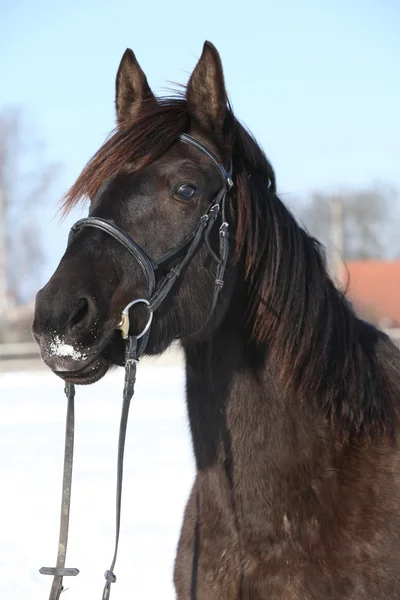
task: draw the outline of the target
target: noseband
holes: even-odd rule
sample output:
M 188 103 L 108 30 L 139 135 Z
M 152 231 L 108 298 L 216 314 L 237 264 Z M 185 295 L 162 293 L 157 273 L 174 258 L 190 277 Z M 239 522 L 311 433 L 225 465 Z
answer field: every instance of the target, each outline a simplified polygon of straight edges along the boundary
M 213 295 L 206 323 L 202 325 L 201 330 L 208 324 L 216 306 L 219 294 L 223 286 L 229 247 L 228 224 L 226 220 L 226 196 L 233 186 L 232 175 L 232 163 L 228 172 L 214 154 L 203 144 L 187 134 L 181 134 L 178 140 L 201 151 L 211 159 L 221 174 L 223 181 L 223 185 L 209 206 L 205 214 L 201 217 L 195 230 L 176 247 L 170 249 L 153 261 L 137 242 L 112 222 L 98 217 L 90 217 L 79 220 L 72 226 L 68 241 L 69 245 L 83 228 L 92 227 L 100 230 L 117 240 L 132 256 L 140 266 L 146 278 L 147 298 L 135 298 L 123 309 L 118 327 L 126 341 L 125 362 L 125 378 L 118 447 L 117 484 L 116 501 L 116 533 L 114 553 L 110 569 L 105 572 L 106 583 L 103 591 L 102 600 L 108 600 L 110 596 L 111 584 L 117 580 L 113 572 L 117 556 L 120 527 L 124 449 L 130 401 L 133 396 L 137 364 L 146 347 L 154 314 L 168 295 L 182 272 L 204 241 L 211 256 L 217 265 Z M 65 568 L 68 532 L 72 472 L 74 433 L 74 406 L 75 388 L 73 384 L 67 383 L 64 388 L 68 400 L 61 516 L 56 568 L 41 567 L 40 573 L 54 576 L 49 600 L 59 600 L 63 587 L 63 576 L 74 576 L 79 573 L 78 569 Z M 130 333 L 129 309 L 139 303 L 145 304 L 148 311 L 148 320 L 142 332 L 134 335 Z M 209 235 L 221 212 L 221 223 L 219 230 L 219 257 L 212 249 L 209 242 Z M 157 282 L 155 273 L 160 266 L 164 266 L 183 254 L 182 258 Z

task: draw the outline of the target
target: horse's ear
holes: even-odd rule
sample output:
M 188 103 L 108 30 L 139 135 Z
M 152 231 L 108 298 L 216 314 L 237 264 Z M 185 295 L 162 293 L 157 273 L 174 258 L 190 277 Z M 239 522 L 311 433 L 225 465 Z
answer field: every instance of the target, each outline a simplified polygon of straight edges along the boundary
M 223 127 L 227 112 L 227 95 L 224 82 L 222 63 L 218 52 L 212 43 L 205 41 L 202 54 L 189 80 L 187 88 L 187 100 L 189 113 L 192 119 L 199 124 L 201 128 L 208 131 L 218 138 L 222 135 Z
M 134 120 L 140 111 L 141 106 L 144 100 L 157 102 L 148 84 L 147 79 L 131 49 L 127 49 L 122 58 L 118 70 L 116 78 L 116 103 L 117 121 L 120 123 L 126 120 Z

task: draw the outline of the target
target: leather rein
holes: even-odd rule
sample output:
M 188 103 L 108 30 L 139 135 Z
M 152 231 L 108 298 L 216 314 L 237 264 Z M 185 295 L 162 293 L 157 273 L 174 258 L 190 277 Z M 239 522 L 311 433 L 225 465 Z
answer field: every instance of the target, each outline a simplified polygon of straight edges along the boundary
M 154 313 L 160 306 L 172 289 L 175 283 L 200 246 L 203 241 L 217 266 L 213 297 L 206 323 L 190 337 L 206 327 L 215 309 L 223 285 L 229 247 L 229 225 L 226 219 L 226 196 L 233 186 L 231 165 L 228 172 L 215 155 L 203 144 L 188 134 L 182 133 L 178 139 L 182 142 L 196 148 L 208 156 L 219 170 L 223 180 L 223 186 L 216 195 L 205 214 L 201 217 L 195 230 L 178 246 L 169 250 L 155 260 L 150 259 L 144 250 L 127 234 L 112 222 L 98 217 L 89 217 L 79 220 L 72 226 L 68 241 L 69 245 L 84 227 L 91 227 L 101 230 L 116 239 L 132 256 L 140 266 L 146 278 L 147 298 L 138 298 L 131 301 L 121 313 L 121 321 L 118 327 L 126 341 L 125 356 L 125 376 L 118 446 L 116 505 L 116 529 L 114 553 L 110 568 L 104 574 L 106 581 L 103 591 L 102 600 L 108 600 L 110 596 L 111 586 L 116 580 L 114 569 L 117 557 L 120 529 L 124 450 L 130 402 L 134 392 L 137 365 L 146 348 Z M 65 568 L 68 534 L 70 506 L 74 439 L 74 409 L 75 385 L 67 382 L 64 390 L 67 397 L 67 413 L 61 510 L 59 540 L 56 567 L 41 567 L 40 574 L 53 575 L 53 580 L 49 600 L 58 600 L 63 590 L 63 576 L 76 576 L 80 571 L 75 568 Z M 146 306 L 148 313 L 148 320 L 142 332 L 134 335 L 130 333 L 129 309 L 140 303 Z M 220 213 L 222 222 L 219 228 L 219 257 L 212 249 L 209 242 L 209 236 Z M 168 270 L 165 276 L 156 284 L 155 270 L 183 254 L 182 258 Z

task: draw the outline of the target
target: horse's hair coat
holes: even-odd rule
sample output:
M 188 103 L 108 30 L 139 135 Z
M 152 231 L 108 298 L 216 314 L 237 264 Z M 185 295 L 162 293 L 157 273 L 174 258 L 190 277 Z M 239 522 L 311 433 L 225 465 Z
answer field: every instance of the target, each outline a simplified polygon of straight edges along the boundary
M 277 195 L 274 172 L 259 145 L 234 116 L 227 100 L 220 58 L 212 44 L 206 43 L 201 57 L 190 78 L 185 99 L 155 99 L 132 51 L 125 52 L 117 76 L 117 129 L 94 156 L 66 196 L 64 212 L 85 197 L 91 201 L 89 214 L 115 222 L 153 258 L 183 243 L 220 189 L 221 177 L 207 156 L 178 142 L 179 133 L 186 132 L 208 145 L 226 167 L 232 159 L 235 188 L 229 193 L 227 216 L 231 232 L 231 248 L 222 291 L 211 319 L 207 320 L 216 277 L 205 243 L 180 274 L 175 289 L 154 315 L 147 350 L 156 355 L 179 337 L 185 353 L 187 402 L 197 473 L 186 509 L 173 576 L 178 600 L 400 600 L 400 455 L 398 438 L 400 395 L 400 352 L 383 332 L 359 319 L 341 291 L 336 289 L 328 274 L 321 246 L 296 221 Z M 38 294 L 33 332 L 43 350 L 55 332 L 85 352 L 86 363 L 68 365 L 44 352 L 45 361 L 63 379 L 87 383 L 100 379 L 112 365 L 123 363 L 124 347 L 117 328 L 122 308 L 143 293 L 143 274 L 126 251 L 111 238 L 93 230 L 76 234 L 49 283 Z M 193 201 L 183 201 L 178 193 L 181 185 L 193 186 Z M 142 330 L 139 311 L 130 316 L 133 330 Z M 217 246 L 219 237 L 213 229 L 209 244 Z

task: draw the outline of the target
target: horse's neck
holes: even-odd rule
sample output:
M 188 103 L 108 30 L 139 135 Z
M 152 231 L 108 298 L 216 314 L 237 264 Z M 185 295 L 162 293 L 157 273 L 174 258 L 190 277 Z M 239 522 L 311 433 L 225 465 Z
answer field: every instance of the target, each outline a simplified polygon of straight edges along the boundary
M 393 474 L 399 472 L 399 455 L 390 445 L 364 448 L 342 442 L 334 436 L 330 420 L 311 398 L 298 398 L 285 393 L 277 375 L 279 368 L 268 361 L 268 352 L 250 351 L 243 337 L 232 329 L 218 333 L 209 343 L 199 344 L 186 349 L 187 371 L 187 402 L 197 466 L 196 486 L 203 523 L 209 522 L 213 536 L 216 530 L 225 534 L 240 530 L 242 547 L 254 555 L 276 551 L 278 557 L 282 557 L 282 542 L 291 542 L 292 560 L 299 548 L 299 559 L 326 539 L 351 539 L 352 535 L 357 536 L 367 522 L 372 532 L 376 522 L 384 522 L 380 507 L 389 506 L 392 498 L 399 496 Z M 350 520 L 354 529 L 349 533 L 349 515 L 362 515 L 362 521 Z M 394 519 L 397 508 L 393 508 L 391 514 Z
M 300 486 L 311 484 L 309 477 L 318 476 L 319 465 L 323 468 L 329 467 L 331 437 L 324 425 L 324 419 L 309 406 L 285 394 L 276 374 L 278 370 L 268 362 L 267 349 L 250 349 L 243 335 L 228 327 L 222 330 L 208 343 L 198 344 L 186 349 L 188 411 L 197 465 L 200 472 L 215 471 L 227 479 L 229 485 L 242 490 L 241 503 L 258 503 L 255 487 L 260 492 L 264 507 L 267 494 L 273 504 L 282 493 L 282 486 L 287 485 L 301 493 Z M 310 473 L 305 482 L 305 472 Z

